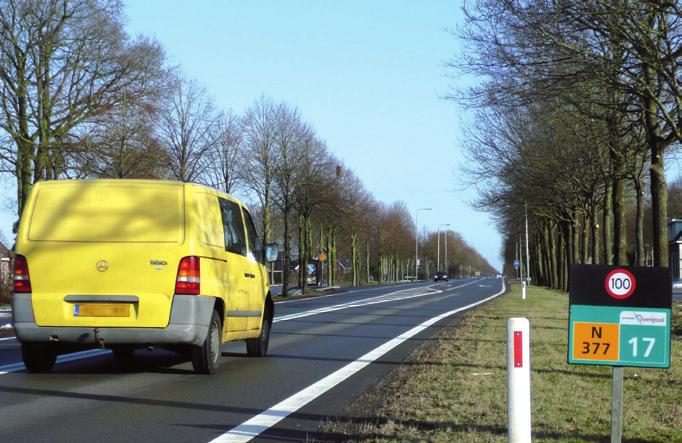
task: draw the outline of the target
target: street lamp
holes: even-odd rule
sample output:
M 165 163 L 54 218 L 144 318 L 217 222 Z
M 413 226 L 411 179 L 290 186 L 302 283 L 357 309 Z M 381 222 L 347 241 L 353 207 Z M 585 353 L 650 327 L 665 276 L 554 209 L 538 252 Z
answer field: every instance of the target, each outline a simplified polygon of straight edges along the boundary
M 419 208 L 416 210 L 415 223 L 415 283 L 418 279 L 418 238 L 419 234 L 418 231 L 418 217 L 419 211 L 429 211 L 433 209 L 431 208 Z
M 450 226 L 450 224 L 442 224 L 438 226 L 437 245 L 437 270 L 439 271 L 441 270 L 440 265 L 440 228 L 444 226 Z M 445 253 L 446 273 L 447 271 L 447 236 L 446 234 L 445 241 Z

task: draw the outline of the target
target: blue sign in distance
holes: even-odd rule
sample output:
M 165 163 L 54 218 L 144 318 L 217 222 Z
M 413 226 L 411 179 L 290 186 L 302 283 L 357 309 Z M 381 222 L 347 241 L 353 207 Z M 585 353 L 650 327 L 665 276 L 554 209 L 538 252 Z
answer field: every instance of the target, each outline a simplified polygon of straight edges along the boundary
M 517 259 L 513 261 L 513 265 L 515 269 L 518 269 L 520 266 L 520 261 Z

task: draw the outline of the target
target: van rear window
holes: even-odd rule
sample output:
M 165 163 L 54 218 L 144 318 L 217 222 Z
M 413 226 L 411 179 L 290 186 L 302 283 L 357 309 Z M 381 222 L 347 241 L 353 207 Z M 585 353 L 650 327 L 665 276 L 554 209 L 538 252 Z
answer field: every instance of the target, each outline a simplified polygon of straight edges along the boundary
M 182 242 L 184 230 L 183 185 L 120 184 L 76 182 L 70 183 L 66 182 L 41 187 L 30 219 L 29 240 L 34 241 L 97 242 Z

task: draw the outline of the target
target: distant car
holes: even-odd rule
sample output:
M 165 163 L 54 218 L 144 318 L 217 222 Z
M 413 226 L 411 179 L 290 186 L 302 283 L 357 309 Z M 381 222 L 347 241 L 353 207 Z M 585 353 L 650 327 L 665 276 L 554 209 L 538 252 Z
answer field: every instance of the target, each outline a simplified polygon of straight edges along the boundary
M 440 280 L 445 281 L 449 281 L 449 279 L 448 274 L 444 271 L 439 271 L 435 273 L 434 278 L 434 282 L 436 282 Z

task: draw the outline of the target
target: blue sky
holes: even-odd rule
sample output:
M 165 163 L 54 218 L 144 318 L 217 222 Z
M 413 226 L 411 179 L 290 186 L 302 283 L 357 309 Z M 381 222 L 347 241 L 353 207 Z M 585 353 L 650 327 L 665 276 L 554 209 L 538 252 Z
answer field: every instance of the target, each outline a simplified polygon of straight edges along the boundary
M 448 77 L 443 64 L 460 52 L 458 41 L 447 32 L 462 20 L 459 1 L 333 0 L 210 1 L 128 0 L 125 7 L 128 33 L 155 37 L 165 48 L 170 64 L 178 65 L 188 78 L 194 78 L 207 89 L 218 108 L 242 113 L 261 93 L 297 107 L 303 118 L 313 126 L 332 152 L 351 168 L 378 199 L 388 203 L 403 200 L 413 213 L 418 207 L 433 207 L 432 212 L 420 213 L 419 224 L 435 231 L 440 224 L 448 223 L 497 268 L 501 270 L 500 237 L 488 215 L 473 211 L 466 203 L 476 197 L 473 191 L 462 191 L 458 170 L 463 160 L 461 123 L 465 112 L 458 105 L 440 98 L 458 81 Z M 8 221 L 0 225 L 5 234 L 11 233 Z
M 461 191 L 458 169 L 463 159 L 461 122 L 464 112 L 457 104 L 441 99 L 457 81 L 447 77 L 443 64 L 460 52 L 458 41 L 448 31 L 461 21 L 459 1 L 193 1 L 190 9 L 185 1 L 127 1 L 128 32 L 155 37 L 165 47 L 170 63 L 180 65 L 184 73 L 204 85 L 219 108 L 243 112 L 261 93 L 295 106 L 339 158 L 356 173 L 377 198 L 388 203 L 397 200 L 404 200 L 412 212 L 419 207 L 433 207 L 432 212 L 420 213 L 420 223 L 435 231 L 440 224 L 448 223 L 496 267 L 500 269 L 500 237 L 488 215 L 473 211 L 466 203 L 476 197 L 472 191 Z

